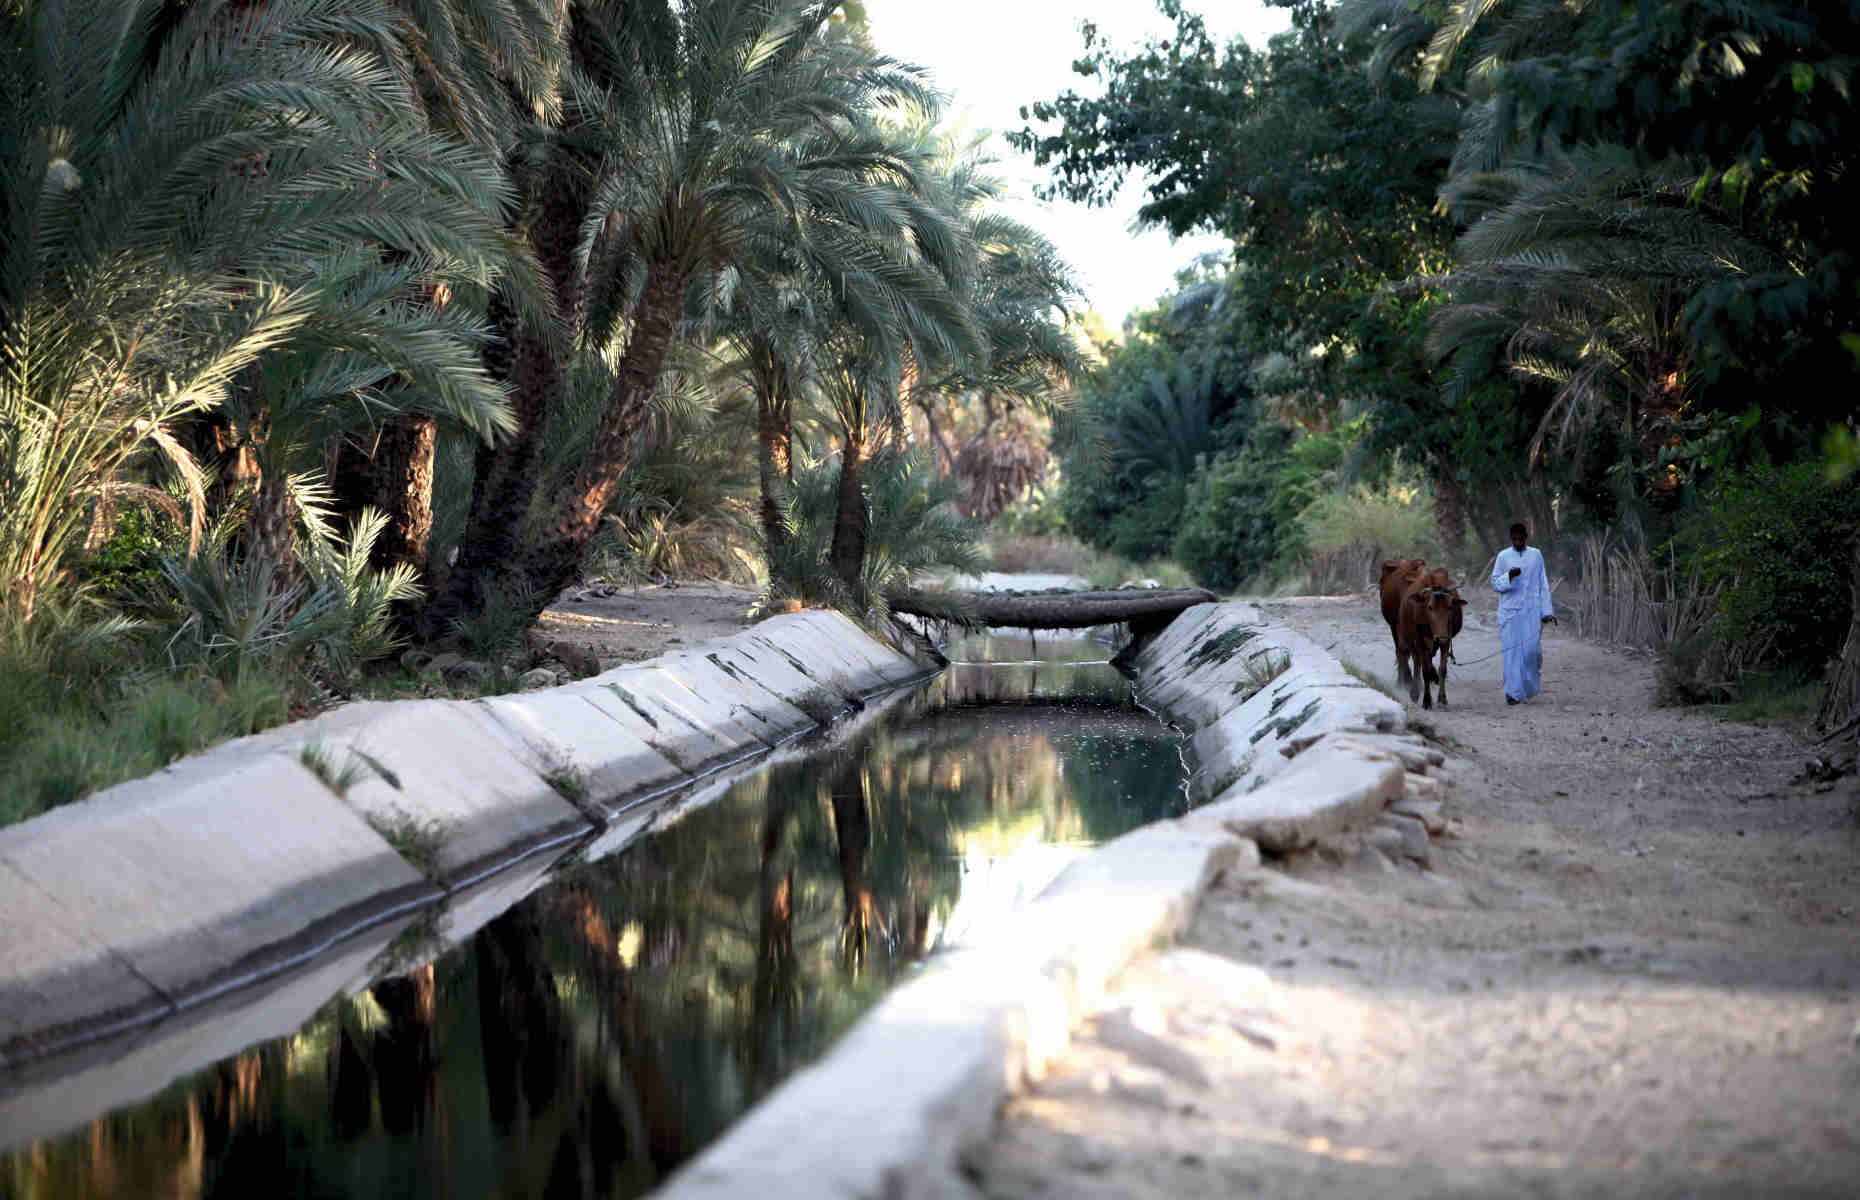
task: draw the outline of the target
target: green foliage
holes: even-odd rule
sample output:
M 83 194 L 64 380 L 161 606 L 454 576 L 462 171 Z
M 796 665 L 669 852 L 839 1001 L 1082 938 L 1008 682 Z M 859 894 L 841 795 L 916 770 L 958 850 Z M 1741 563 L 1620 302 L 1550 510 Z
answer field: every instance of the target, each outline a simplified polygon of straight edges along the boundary
M 167 519 L 155 509 L 138 504 L 123 507 L 112 516 L 106 540 L 83 556 L 74 577 L 79 586 L 107 598 L 124 599 L 160 586 L 162 579 L 161 560 L 166 557 L 178 557 L 186 553 L 186 520 Z
M 1052 192 L 1080 202 L 1106 203 L 1129 174 L 1145 175 L 1149 200 L 1139 217 L 1179 235 L 1200 228 L 1231 237 L 1236 267 L 1227 321 L 1248 333 L 1258 351 L 1279 350 L 1315 383 L 1348 360 L 1349 333 L 1383 285 L 1443 266 L 1450 227 L 1433 203 L 1457 116 L 1453 105 L 1421 93 L 1406 79 L 1377 87 L 1366 70 L 1373 48 L 1368 38 L 1339 36 L 1327 5 L 1306 0 L 1291 5 L 1293 28 L 1260 52 L 1239 41 L 1220 47 L 1180 0 L 1163 0 L 1158 7 L 1178 25 L 1171 35 L 1122 55 L 1088 29 L 1078 72 L 1104 86 L 1031 105 L 1022 115 L 1058 128 L 1023 128 L 1010 139 L 1056 173 Z
M 9 629 L 0 640 L 0 824 L 17 821 L 151 771 L 227 738 L 244 736 L 284 721 L 290 709 L 286 689 L 275 676 L 255 670 L 229 684 L 195 673 L 159 674 L 144 664 L 157 661 L 160 647 L 149 643 L 148 632 L 120 619 L 100 619 L 96 610 L 43 610 L 31 626 Z
M 941 567 L 967 573 L 983 569 L 978 528 L 957 512 L 958 484 L 938 472 L 928 454 L 884 449 L 866 462 L 863 477 L 870 517 L 864 575 L 865 589 L 880 613 L 886 592 L 908 587 L 917 573 Z M 766 611 L 786 601 L 841 607 L 862 620 L 872 614 L 859 612 L 833 568 L 830 553 L 838 502 L 839 473 L 836 459 L 798 464 L 786 519 L 789 536 L 784 549 L 771 556 L 772 591 L 766 591 L 758 606 Z
M 93 509 L 135 483 L 123 475 L 139 462 L 161 457 L 174 466 L 198 510 L 202 480 L 173 429 L 182 419 L 223 405 L 279 351 L 315 349 L 412 377 L 487 429 L 508 417 L 500 390 L 484 374 L 465 312 L 439 319 L 403 302 L 409 293 L 445 281 L 483 286 L 512 259 L 500 234 L 501 212 L 514 193 L 491 163 L 417 127 L 403 93 L 390 86 L 392 47 L 370 9 L 281 0 L 254 11 L 248 27 L 219 20 L 216 8 L 126 0 L 108 4 L 11 6 L 0 85 L 0 556 L 0 601 L 29 618 L 36 604 L 67 585 Z M 356 244 L 401 251 L 406 261 L 383 287 L 378 253 L 358 253 Z
M 1310 501 L 1317 476 L 1289 452 L 1292 435 L 1274 425 L 1259 426 L 1240 451 L 1202 462 L 1189 484 L 1180 525 L 1172 541 L 1173 556 L 1205 586 L 1226 592 L 1287 562 L 1301 551 L 1298 515 Z
M 1188 481 L 1178 476 L 1152 476 L 1148 491 L 1113 513 L 1100 535 L 1099 543 L 1110 552 L 1129 559 L 1143 559 L 1170 553 L 1188 495 Z
M 1408 473 L 1392 477 L 1379 486 L 1360 484 L 1321 493 L 1298 517 L 1304 546 L 1315 555 L 1353 555 L 1376 560 L 1392 555 L 1425 557 L 1431 562 L 1441 561 L 1431 509 L 1431 491 L 1420 477 Z
M 1792 468 L 1759 470 L 1727 482 L 1684 522 L 1675 540 L 1683 557 L 1697 566 L 1705 588 L 1721 587 L 1713 637 L 1749 648 L 1762 660 L 1816 675 L 1839 649 L 1851 615 L 1851 573 L 1847 548 L 1860 519 L 1860 484 L 1832 484 L 1812 461 Z

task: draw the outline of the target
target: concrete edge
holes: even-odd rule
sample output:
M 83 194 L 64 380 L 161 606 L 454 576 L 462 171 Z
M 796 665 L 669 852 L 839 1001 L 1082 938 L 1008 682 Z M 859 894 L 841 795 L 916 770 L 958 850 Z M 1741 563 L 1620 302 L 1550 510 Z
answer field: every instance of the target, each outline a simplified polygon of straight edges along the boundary
M 754 759 L 864 699 L 897 690 L 936 673 L 836 613 L 813 610 L 777 616 L 734 634 L 641 664 L 679 678 L 682 663 L 705 675 L 682 716 L 718 750 L 699 770 L 666 773 L 664 760 L 650 754 L 652 728 L 628 714 L 591 718 L 578 743 L 565 745 L 560 731 L 512 720 L 479 701 L 407 701 L 355 705 L 228 743 L 0 832 L 0 994 L 28 998 L 2 1031 L 0 1067 L 11 1068 L 115 1037 L 299 967 L 342 941 L 540 854 L 592 837 L 620 815 L 671 800 L 726 767 Z M 267 864 L 277 857 L 264 816 L 276 778 L 322 796 L 331 814 L 344 813 L 346 842 L 326 849 L 329 869 L 294 884 L 296 925 L 288 934 L 250 919 L 280 898 Z M 832 664 L 833 709 L 793 692 L 822 687 L 812 675 L 784 672 L 772 683 L 720 672 L 708 657 L 753 645 L 759 655 L 772 643 Z M 148 897 L 128 952 L 119 916 L 136 899 L 96 867 L 99 848 L 133 863 Z M 611 771 L 601 797 L 578 795 L 562 773 L 567 750 Z M 177 977 L 154 986 L 124 966 L 137 953 L 178 962 Z M 779 737 L 747 726 L 738 709 L 788 703 Z M 460 851 L 447 859 L 444 841 L 421 847 L 421 828 L 462 831 Z M 362 866 L 379 858 L 397 864 L 393 877 L 361 888 Z M 330 782 L 329 774 L 360 761 L 369 767 L 344 791 Z M 168 841 L 181 829 L 195 830 L 183 860 Z M 403 754 L 432 767 L 431 775 L 404 769 Z M 114 988 L 73 988 L 94 977 L 111 977 Z M 397 726 L 406 737 L 398 743 L 378 736 Z M 539 692 L 507 696 L 506 710 Z M 568 694 L 590 681 L 541 691 Z M 52 939 L 30 932 L 54 927 L 64 932 Z M 310 747 L 331 760 L 312 767 Z
M 815 1063 L 792 1076 L 653 1193 L 663 1200 L 760 1200 L 769 1195 L 918 1198 L 975 1197 L 960 1171 L 964 1153 L 991 1136 L 1000 1106 L 1068 1048 L 1074 1026 L 1099 1005 L 1110 979 L 1137 957 L 1186 929 L 1204 892 L 1226 872 L 1259 869 L 1259 833 L 1279 849 L 1291 849 L 1366 823 L 1404 798 L 1404 783 L 1443 761 L 1441 755 L 1389 725 L 1380 691 L 1353 684 L 1376 701 L 1351 707 L 1350 719 L 1321 721 L 1315 737 L 1283 737 L 1277 755 L 1290 763 L 1266 796 L 1251 795 L 1243 780 L 1182 818 L 1154 822 L 1075 860 L 1023 913 L 978 944 L 952 952 L 918 978 L 896 988 Z M 1170 705 L 1142 693 L 1166 676 L 1193 695 L 1196 675 L 1222 665 L 1208 657 L 1191 664 L 1197 649 L 1230 627 L 1248 626 L 1270 646 L 1287 645 L 1302 659 L 1329 656 L 1292 632 L 1266 625 L 1250 604 L 1212 604 L 1189 609 L 1135 656 L 1138 695 L 1165 719 L 1175 719 Z M 1351 685 L 1329 678 L 1315 698 L 1350 697 Z M 1203 736 L 1249 739 L 1247 729 L 1208 726 Z M 1288 801 L 1261 819 L 1260 800 Z

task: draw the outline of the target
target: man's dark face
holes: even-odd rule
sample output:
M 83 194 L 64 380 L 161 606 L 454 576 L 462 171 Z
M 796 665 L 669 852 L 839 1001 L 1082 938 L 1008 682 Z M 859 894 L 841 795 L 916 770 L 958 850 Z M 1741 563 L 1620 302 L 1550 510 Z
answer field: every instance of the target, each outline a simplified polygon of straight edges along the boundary
M 1520 552 L 1527 547 L 1527 533 L 1518 529 L 1511 532 L 1511 541 L 1514 549 Z

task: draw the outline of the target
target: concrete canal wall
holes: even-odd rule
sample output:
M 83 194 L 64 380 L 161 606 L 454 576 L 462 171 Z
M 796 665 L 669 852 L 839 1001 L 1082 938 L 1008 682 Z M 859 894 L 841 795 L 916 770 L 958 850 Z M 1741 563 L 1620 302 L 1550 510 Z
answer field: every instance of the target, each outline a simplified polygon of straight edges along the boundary
M 811 611 L 772 618 L 739 634 L 557 688 L 480 700 L 361 703 L 225 745 L 0 832 L 0 1068 L 183 1011 L 308 959 L 335 944 L 538 853 L 604 828 L 637 827 L 646 802 L 806 732 L 853 703 L 926 675 L 924 666 L 873 639 L 838 613 Z
M 959 1172 L 963 1150 L 990 1137 L 1000 1105 L 1067 1046 L 1073 1026 L 1098 1007 L 1110 978 L 1136 957 L 1184 931 L 1204 890 L 1225 872 L 1258 870 L 1262 850 L 1291 851 L 1348 830 L 1386 831 L 1409 851 L 1425 852 L 1427 823 L 1440 821 L 1437 781 L 1426 774 L 1444 758 L 1406 731 L 1402 706 L 1352 676 L 1309 639 L 1265 623 L 1253 606 L 1231 603 L 1189 608 L 1137 655 L 1133 665 L 1142 699 L 1191 734 L 1200 764 L 1193 784 L 1200 808 L 1127 834 L 1072 863 L 1049 888 L 1000 929 L 933 959 L 921 976 L 895 989 L 821 1060 L 788 1080 L 656 1193 L 663 1200 L 762 1200 L 769 1196 L 934 1198 L 976 1196 Z

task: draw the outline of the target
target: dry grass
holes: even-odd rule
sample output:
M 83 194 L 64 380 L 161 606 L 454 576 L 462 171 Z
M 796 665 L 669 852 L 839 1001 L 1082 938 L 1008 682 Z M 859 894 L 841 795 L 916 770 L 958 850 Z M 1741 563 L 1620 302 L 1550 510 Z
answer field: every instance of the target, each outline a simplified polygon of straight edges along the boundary
M 1135 580 L 1154 579 L 1163 587 L 1193 587 L 1196 583 L 1186 570 L 1173 561 L 1163 559 L 1135 562 L 1114 554 L 1096 550 L 1071 537 L 1062 535 L 1020 535 L 995 538 L 988 547 L 992 570 L 1000 572 L 1020 572 L 1069 574 L 1083 577 L 1095 588 L 1114 588 Z

